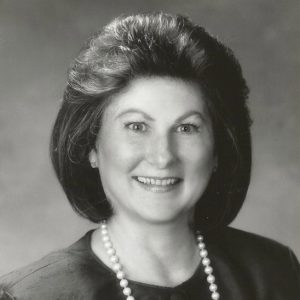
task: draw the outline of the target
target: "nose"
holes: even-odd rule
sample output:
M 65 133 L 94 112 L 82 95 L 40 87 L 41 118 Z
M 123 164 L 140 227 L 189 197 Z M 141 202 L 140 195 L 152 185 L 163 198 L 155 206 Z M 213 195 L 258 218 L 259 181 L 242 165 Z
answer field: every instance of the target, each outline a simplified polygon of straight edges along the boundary
M 152 165 L 159 169 L 163 169 L 171 165 L 176 159 L 175 150 L 176 150 L 169 135 L 165 135 L 161 136 L 156 136 L 151 140 L 147 146 L 146 157 L 147 161 Z

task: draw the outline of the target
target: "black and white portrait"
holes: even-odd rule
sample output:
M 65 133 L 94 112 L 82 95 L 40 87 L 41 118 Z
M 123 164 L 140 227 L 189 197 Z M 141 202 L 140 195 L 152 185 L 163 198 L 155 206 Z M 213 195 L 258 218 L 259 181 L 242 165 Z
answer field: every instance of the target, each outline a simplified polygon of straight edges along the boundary
M 300 213 L 299 98 L 299 5 L 297 1 L 151 1 L 92 1 L 1 0 L 0 8 L 0 299 L 31 300 L 39 299 L 136 300 L 252 299 L 263 300 L 294 300 L 300 298 L 300 257 L 299 218 Z

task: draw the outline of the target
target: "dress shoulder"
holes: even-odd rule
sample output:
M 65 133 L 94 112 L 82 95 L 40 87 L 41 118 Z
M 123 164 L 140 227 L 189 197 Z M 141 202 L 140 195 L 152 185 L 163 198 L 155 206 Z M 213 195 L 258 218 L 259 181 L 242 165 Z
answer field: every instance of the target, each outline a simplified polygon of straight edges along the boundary
M 300 267 L 299 262 L 291 249 L 287 246 L 272 239 L 237 229 L 229 227 L 216 230 L 207 234 L 208 246 L 208 250 L 215 256 L 211 259 L 217 263 L 220 271 L 225 277 L 229 273 L 236 278 L 233 282 L 240 282 L 240 286 L 248 287 L 252 285 L 252 291 L 256 291 L 256 295 L 252 297 L 257 300 L 259 295 L 264 295 L 265 299 L 298 299 L 300 296 Z M 231 266 L 229 269 L 224 266 Z
M 82 282 L 78 282 L 83 277 L 82 274 L 89 268 L 85 266 L 89 263 L 89 258 L 84 243 L 84 238 L 67 248 L 53 252 L 33 263 L 20 269 L 11 272 L 4 276 L 0 277 L 0 300 L 8 300 L 15 299 L 19 300 L 48 299 L 81 299 L 77 294 L 76 298 L 69 294 L 76 286 L 82 285 Z
M 260 252 L 260 251 L 271 250 L 282 253 L 287 251 L 289 247 L 273 239 L 259 235 L 258 234 L 231 227 L 224 227 L 206 233 L 208 234 L 208 238 L 214 242 L 218 242 L 224 245 L 232 248 L 236 246 L 240 249 L 249 249 L 249 247 Z
M 20 293 L 26 295 L 27 291 L 31 290 L 37 286 L 37 284 L 41 284 L 44 279 L 56 278 L 60 274 L 66 274 L 70 268 L 73 264 L 72 259 L 68 252 L 58 251 L 49 254 L 43 258 L 27 266 L 17 270 L 10 272 L 9 274 L 5 275 L 0 278 L 0 293 L 1 297 L 0 300 L 11 299 L 15 299 L 13 295 L 18 294 L 18 291 L 23 291 Z M 23 295 L 21 299 L 23 299 Z
M 288 264 L 290 264 L 299 271 L 299 263 L 295 255 L 291 249 L 287 246 L 281 243 L 270 238 L 264 237 L 260 235 L 242 230 L 230 227 L 226 227 L 212 233 L 208 238 L 214 242 L 212 243 L 223 249 L 228 253 L 232 253 L 237 257 L 245 258 L 249 259 L 254 258 L 262 263 L 278 259 L 278 261 L 284 261 Z

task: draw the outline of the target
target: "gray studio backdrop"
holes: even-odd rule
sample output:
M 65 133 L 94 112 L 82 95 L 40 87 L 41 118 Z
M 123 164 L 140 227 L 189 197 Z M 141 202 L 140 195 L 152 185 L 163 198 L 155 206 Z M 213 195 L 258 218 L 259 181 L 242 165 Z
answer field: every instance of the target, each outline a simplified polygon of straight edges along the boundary
M 122 13 L 164 10 L 186 14 L 217 36 L 233 49 L 242 64 L 245 76 L 251 89 L 250 106 L 254 120 L 253 131 L 254 159 L 252 180 L 246 203 L 233 226 L 273 238 L 292 247 L 299 258 L 300 254 L 300 212 L 299 163 L 300 159 L 299 126 L 299 55 L 300 37 L 299 30 L 300 8 L 299 1 L 227 0 L 148 0 L 86 1 L 72 0 L 0 0 L 0 274 L 30 263 L 52 250 L 69 245 L 94 225 L 76 216 L 70 207 L 54 175 L 48 156 L 48 143 L 50 132 L 64 88 L 67 67 L 87 37 L 114 17 Z

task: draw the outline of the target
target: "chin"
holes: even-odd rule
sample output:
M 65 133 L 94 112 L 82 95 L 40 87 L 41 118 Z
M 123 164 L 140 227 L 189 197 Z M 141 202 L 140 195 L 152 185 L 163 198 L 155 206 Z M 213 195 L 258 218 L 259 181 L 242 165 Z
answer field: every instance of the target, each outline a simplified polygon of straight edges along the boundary
M 186 211 L 185 212 L 165 210 L 166 211 L 158 211 L 156 210 L 155 212 L 151 213 L 149 211 L 137 214 L 138 218 L 143 222 L 151 224 L 162 224 L 175 223 L 190 219 L 189 218 L 190 212 Z

